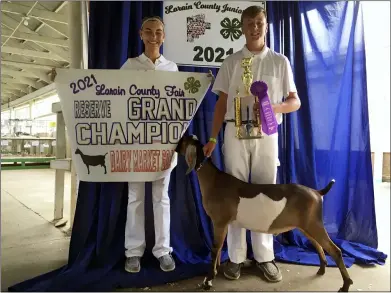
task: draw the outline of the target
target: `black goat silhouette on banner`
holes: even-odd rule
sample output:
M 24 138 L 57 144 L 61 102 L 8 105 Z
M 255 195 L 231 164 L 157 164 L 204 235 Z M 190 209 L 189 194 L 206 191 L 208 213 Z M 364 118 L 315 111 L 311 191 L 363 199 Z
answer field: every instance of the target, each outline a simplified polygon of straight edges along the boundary
M 87 155 L 83 154 L 78 147 L 75 152 L 75 154 L 79 154 L 81 157 L 83 162 L 86 166 L 88 171 L 88 174 L 90 174 L 90 171 L 89 166 L 99 166 L 99 165 L 103 167 L 105 171 L 104 174 L 108 174 L 107 173 L 105 162 L 105 156 L 109 153 L 107 153 L 104 155 L 94 155 L 96 156 Z

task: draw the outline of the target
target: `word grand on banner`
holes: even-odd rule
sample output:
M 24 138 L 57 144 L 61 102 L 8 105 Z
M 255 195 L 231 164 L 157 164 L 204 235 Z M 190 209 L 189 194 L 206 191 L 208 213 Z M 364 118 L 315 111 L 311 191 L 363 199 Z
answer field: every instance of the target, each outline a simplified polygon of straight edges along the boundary
M 208 89 L 212 79 L 207 73 L 195 73 L 156 71 L 120 70 L 113 74 L 111 70 L 95 70 L 59 69 L 55 82 L 61 104 L 66 125 L 69 132 L 73 158 L 80 180 L 105 182 L 110 181 L 152 181 L 163 177 L 175 164 L 176 156 L 175 149 L 178 142 L 196 113 Z M 93 85 L 89 86 L 88 79 L 93 76 Z M 73 88 L 74 83 L 78 87 L 76 92 Z

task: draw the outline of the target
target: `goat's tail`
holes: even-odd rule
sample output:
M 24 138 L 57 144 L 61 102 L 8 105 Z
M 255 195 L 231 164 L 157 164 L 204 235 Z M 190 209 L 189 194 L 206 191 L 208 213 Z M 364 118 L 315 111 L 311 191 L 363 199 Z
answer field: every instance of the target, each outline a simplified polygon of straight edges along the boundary
M 336 180 L 332 179 L 325 188 L 324 188 L 320 190 L 317 191 L 320 193 L 321 197 L 322 196 L 328 193 L 330 189 L 331 189 L 335 182 L 335 181 Z
M 105 157 L 108 153 L 108 152 L 104 155 Z

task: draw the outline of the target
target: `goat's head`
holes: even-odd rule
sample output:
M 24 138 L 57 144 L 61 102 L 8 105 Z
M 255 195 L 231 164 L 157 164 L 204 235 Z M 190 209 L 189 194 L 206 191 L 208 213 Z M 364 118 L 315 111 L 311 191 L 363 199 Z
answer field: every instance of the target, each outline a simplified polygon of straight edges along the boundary
M 195 135 L 191 135 L 189 136 L 185 136 L 181 138 L 177 146 L 175 151 L 181 155 L 185 156 L 186 164 L 187 162 L 188 168 L 185 175 L 187 175 L 195 168 L 201 165 L 201 164 L 205 157 L 203 151 L 203 146 Z
M 80 154 L 81 155 L 82 154 L 80 150 L 77 148 L 75 152 L 75 154 Z

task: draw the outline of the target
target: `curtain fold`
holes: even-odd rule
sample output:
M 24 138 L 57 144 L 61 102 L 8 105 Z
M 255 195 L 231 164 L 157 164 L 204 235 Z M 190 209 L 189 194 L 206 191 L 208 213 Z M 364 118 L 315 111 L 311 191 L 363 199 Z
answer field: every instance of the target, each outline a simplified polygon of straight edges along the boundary
M 298 112 L 286 115 L 279 129 L 279 156 L 281 163 L 278 172 L 279 183 L 297 182 L 315 188 L 322 188 L 333 178 L 337 180 L 334 186 L 324 199 L 324 223 L 331 237 L 342 250 L 347 268 L 354 263 L 367 264 L 384 264 L 387 255 L 376 250 L 377 240 L 370 152 L 362 16 L 360 2 L 287 2 L 267 1 L 269 27 L 268 45 L 273 49 L 287 56 L 291 62 L 302 105 Z M 204 212 L 197 178 L 194 172 L 185 177 L 187 167 L 183 158 L 179 156 L 177 166 L 172 172 L 169 193 L 171 205 L 171 240 L 177 265 L 176 271 L 163 273 L 151 252 L 154 241 L 151 183 L 146 185 L 146 233 L 147 249 L 141 263 L 142 269 L 139 274 L 130 274 L 124 271 L 124 236 L 127 202 L 127 183 L 98 183 L 80 182 L 73 232 L 70 244 L 68 265 L 56 270 L 10 287 L 9 291 L 108 291 L 128 287 L 148 287 L 181 280 L 204 274 L 208 271 L 213 238 L 211 221 Z M 163 1 L 132 1 L 128 2 L 99 1 L 90 3 L 89 69 L 117 69 L 129 58 L 142 54 L 143 46 L 138 32 L 143 16 L 162 15 Z M 319 265 L 319 259 L 309 241 L 296 230 L 275 237 L 274 246 L 277 260 L 301 264 Z M 197 135 L 202 143 L 206 143 L 210 134 L 217 96 L 209 90 L 187 132 Z M 221 148 L 224 132 L 218 136 L 218 144 L 212 158 L 218 168 L 224 170 Z M 180 67 L 180 71 L 208 72 L 208 68 Z M 226 244 L 222 253 L 222 262 L 228 259 Z M 334 262 L 327 256 L 329 266 L 335 266 Z M 217 75 L 217 69 L 212 69 L 213 74 Z M 249 258 L 252 253 L 249 244 Z
M 360 2 L 268 2 L 268 11 L 270 31 L 268 42 L 271 48 L 287 56 L 291 62 L 295 79 L 302 105 L 298 112 L 285 115 L 284 121 L 279 130 L 280 147 L 279 151 L 281 166 L 278 171 L 279 183 L 298 183 L 319 189 L 325 186 L 332 178 L 337 181 L 329 193 L 324 198 L 324 221 L 326 229 L 333 241 L 339 243 L 348 262 L 355 261 L 347 256 L 354 256 L 357 249 L 365 251 L 365 257 L 359 261 L 369 263 L 381 256 L 379 263 L 384 263 L 385 255 L 377 252 L 377 233 L 369 139 L 368 107 L 366 85 L 365 53 L 362 12 Z M 287 246 L 291 253 L 298 254 L 300 249 L 310 248 L 315 251 L 307 239 L 299 232 L 295 230 L 276 237 L 275 245 L 278 249 L 277 257 L 292 262 L 303 262 L 304 254 L 300 258 L 286 257 Z M 315 261 L 317 255 L 308 253 L 308 261 Z

